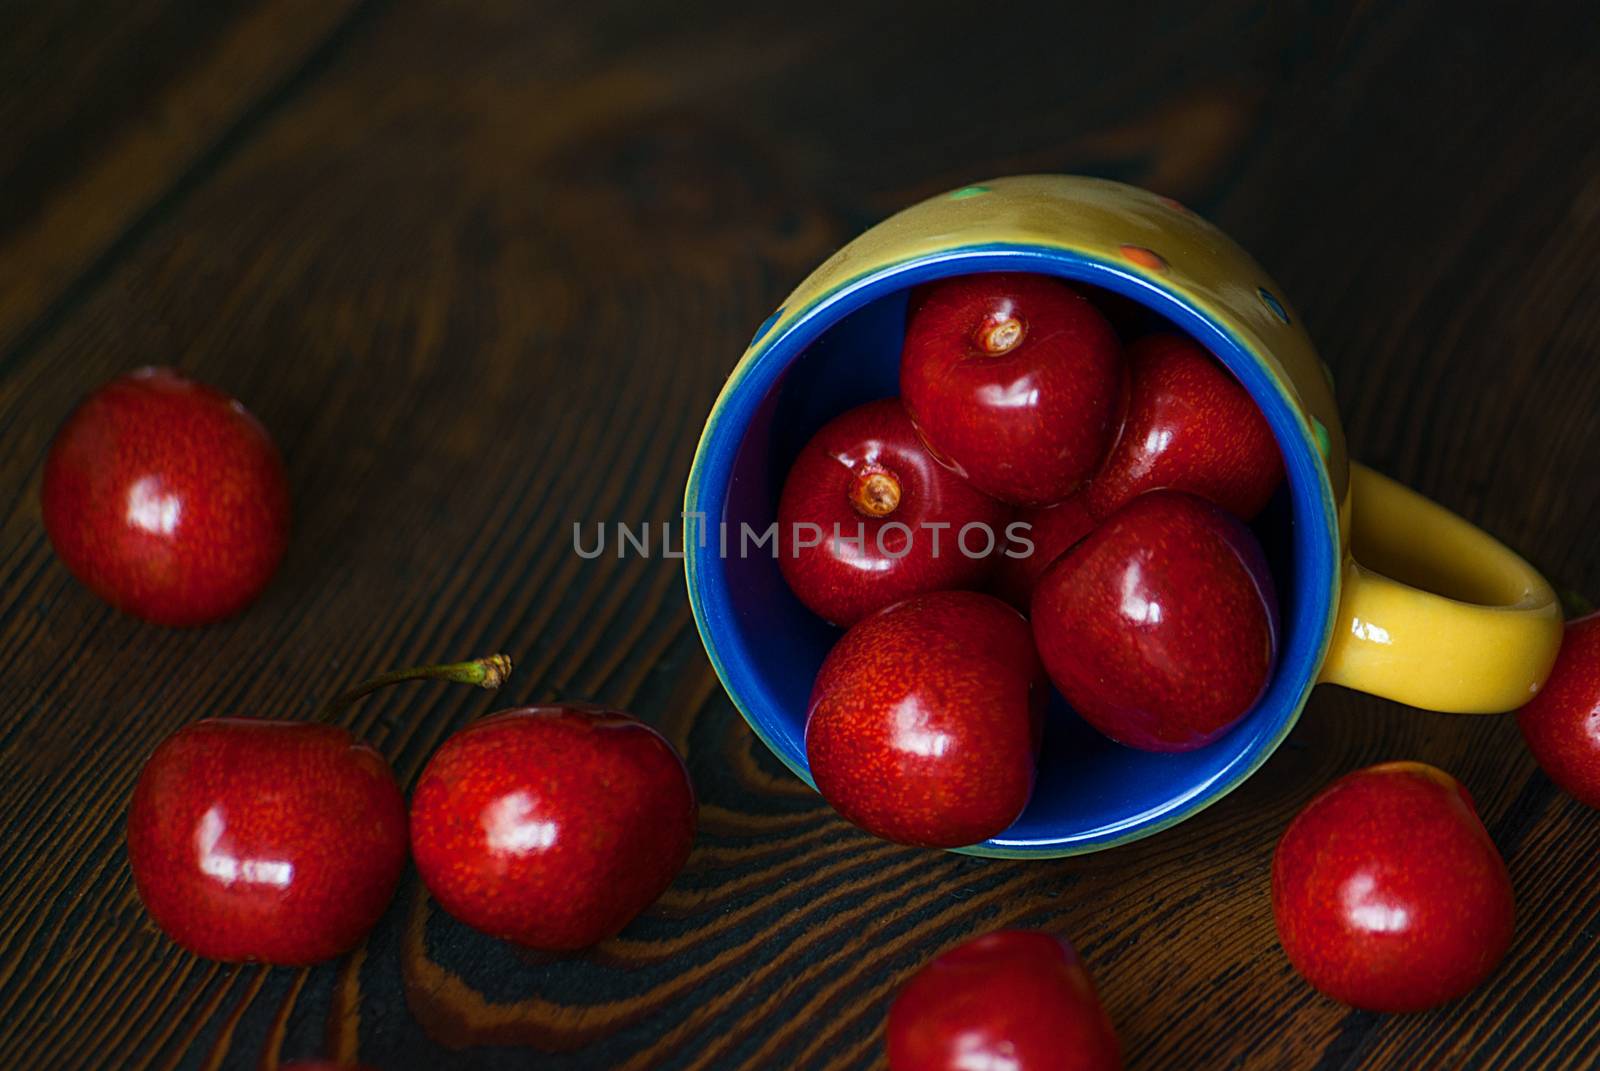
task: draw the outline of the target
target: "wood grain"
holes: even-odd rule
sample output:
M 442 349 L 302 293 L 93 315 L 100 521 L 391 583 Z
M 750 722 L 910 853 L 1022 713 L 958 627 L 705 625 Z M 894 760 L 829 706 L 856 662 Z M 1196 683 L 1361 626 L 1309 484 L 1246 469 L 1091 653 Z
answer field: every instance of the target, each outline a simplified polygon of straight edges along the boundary
M 1536 772 L 1509 719 L 1432 716 L 1332 688 L 1316 694 L 1291 740 L 1239 791 L 1170 833 L 1084 859 L 1024 865 L 917 851 L 876 842 L 840 822 L 748 733 L 705 663 L 673 561 L 576 557 L 571 522 L 672 520 L 703 415 L 750 332 L 806 271 L 859 229 L 920 195 L 1022 169 L 1086 171 L 1144 183 L 1189 202 L 1241 239 L 1292 294 L 1329 362 L 1357 454 L 1507 538 L 1569 588 L 1600 592 L 1600 442 L 1591 417 L 1600 405 L 1600 110 L 1592 68 L 1600 27 L 1588 7 L 1488 14 L 1456 5 L 1062 5 L 1050 15 L 949 4 L 815 4 L 804 22 L 729 3 L 225 4 L 89 4 L 8 10 L 0 34 L 0 184 L 0 689 L 0 1068 L 263 1068 L 323 1052 L 388 1068 L 862 1068 L 882 1066 L 882 1015 L 897 984 L 939 949 L 997 925 L 1043 926 L 1071 937 L 1092 967 L 1136 1068 L 1556 1068 L 1589 1066 L 1600 1031 L 1600 891 L 1591 879 L 1600 823 Z M 498 698 L 428 685 L 373 698 L 345 719 L 413 778 L 440 739 L 491 707 L 564 695 L 628 706 L 685 750 L 705 807 L 695 855 L 669 894 L 622 936 L 577 959 L 532 958 L 458 926 L 407 875 L 396 903 L 357 955 L 304 972 L 209 964 L 180 953 L 149 925 L 134 897 L 121 845 L 123 810 L 141 758 L 172 728 L 209 713 L 303 713 L 342 682 L 387 666 L 505 648 L 520 666 Z M 38 473 L 54 427 L 90 385 L 146 361 L 174 362 L 244 398 L 284 446 L 298 509 L 289 559 L 263 601 L 237 620 L 195 633 L 159 630 L 116 615 L 79 588 L 52 557 L 38 521 Z M 1506 966 L 1478 992 L 1440 1012 L 1392 1019 L 1348 1011 L 1294 977 L 1275 941 L 1265 883 L 1275 837 L 1316 788 L 1357 765 L 1400 757 L 1436 762 L 1466 780 L 1510 864 L 1519 899 L 1518 936 Z
M 0 304 L 0 351 L 48 331 L 125 244 L 137 242 L 145 226 L 208 174 L 210 161 L 250 135 L 255 125 L 318 69 L 354 22 L 354 0 L 331 3 L 310 0 L 276 0 L 250 8 L 238 3 L 117 5 L 94 2 L 10 7 L 0 17 L 0 77 L 9 90 L 0 100 L 0 128 L 6 131 L 7 150 L 0 159 Z

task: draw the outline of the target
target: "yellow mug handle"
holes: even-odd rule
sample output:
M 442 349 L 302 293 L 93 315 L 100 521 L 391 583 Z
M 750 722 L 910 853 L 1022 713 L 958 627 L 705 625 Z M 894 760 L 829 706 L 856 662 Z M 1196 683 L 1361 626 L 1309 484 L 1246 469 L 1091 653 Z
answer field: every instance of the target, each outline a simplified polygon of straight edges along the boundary
M 1562 636 L 1562 614 L 1556 595 L 1544 578 L 1519 556 L 1474 525 L 1393 480 L 1359 464 L 1350 465 L 1351 552 L 1343 564 L 1342 593 L 1332 642 L 1319 679 L 1429 710 L 1457 713 L 1497 713 L 1522 706 L 1542 687 L 1555 658 Z

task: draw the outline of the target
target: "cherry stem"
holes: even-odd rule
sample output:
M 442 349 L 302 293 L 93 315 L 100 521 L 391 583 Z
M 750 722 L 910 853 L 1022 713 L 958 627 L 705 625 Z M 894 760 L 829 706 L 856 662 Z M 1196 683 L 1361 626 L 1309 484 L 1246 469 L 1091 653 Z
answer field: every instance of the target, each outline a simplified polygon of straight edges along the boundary
M 433 680 L 472 685 L 491 690 L 499 687 L 507 680 L 512 668 L 512 660 L 506 654 L 495 654 L 483 658 L 457 663 L 414 667 L 391 671 L 361 683 L 328 702 L 317 715 L 318 720 L 329 721 L 360 699 L 374 691 L 392 684 L 415 680 Z
M 902 494 L 901 484 L 893 474 L 882 471 L 873 471 L 858 476 L 851 494 L 852 503 L 858 511 L 869 517 L 879 518 L 889 515 L 898 507 Z
M 1025 324 L 1016 316 L 1009 316 L 1004 319 L 987 325 L 980 331 L 979 342 L 986 354 L 995 356 L 1002 355 L 1012 350 L 1022 342 L 1026 334 Z

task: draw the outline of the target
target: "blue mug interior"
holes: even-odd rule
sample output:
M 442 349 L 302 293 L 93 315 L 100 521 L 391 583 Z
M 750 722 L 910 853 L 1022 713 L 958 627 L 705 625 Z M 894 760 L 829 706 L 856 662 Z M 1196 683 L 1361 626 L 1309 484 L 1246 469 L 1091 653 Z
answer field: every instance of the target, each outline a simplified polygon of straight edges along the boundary
M 763 337 L 782 310 L 758 332 L 755 355 L 720 401 L 701 444 L 686 508 L 706 518 L 700 538 L 688 538 L 690 594 L 706 648 L 727 689 L 753 729 L 784 763 L 810 784 L 803 727 L 813 678 L 840 631 L 808 612 L 789 591 L 768 546 L 741 553 L 741 523 L 758 535 L 774 522 L 783 477 L 802 446 L 823 423 L 857 404 L 898 393 L 898 362 L 910 289 L 933 278 L 991 270 L 1039 271 L 1131 298 L 1141 307 L 1139 330 L 1184 330 L 1212 351 L 1252 393 L 1275 431 L 1288 471 L 1285 485 L 1255 523 L 1278 588 L 1282 626 L 1277 672 L 1264 698 L 1224 739 L 1185 754 L 1155 754 L 1115 745 L 1080 720 L 1057 694 L 1052 699 L 1034 794 L 1024 814 L 1005 833 L 965 851 L 1004 856 L 1059 856 L 1092 850 L 1153 833 L 1192 814 L 1244 780 L 1286 736 L 1310 691 L 1327 644 L 1336 579 L 1321 463 L 1296 414 L 1271 377 L 1232 335 L 1168 294 L 1118 267 L 1055 250 L 1030 247 L 986 247 L 943 253 L 858 280 L 824 299 L 763 345 Z

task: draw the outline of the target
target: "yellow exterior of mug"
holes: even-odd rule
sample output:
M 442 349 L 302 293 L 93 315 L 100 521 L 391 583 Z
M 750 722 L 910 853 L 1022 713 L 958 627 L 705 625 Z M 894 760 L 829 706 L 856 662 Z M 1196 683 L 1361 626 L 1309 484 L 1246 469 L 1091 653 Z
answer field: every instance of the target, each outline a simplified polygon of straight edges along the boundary
M 1558 601 L 1546 581 L 1522 559 L 1473 525 L 1369 469 L 1349 463 L 1328 370 L 1276 283 L 1228 236 L 1175 201 L 1123 184 L 1085 177 L 1041 175 L 997 179 L 931 198 L 884 220 L 842 248 L 806 278 L 752 342 L 751 348 L 856 279 L 954 249 L 1020 245 L 1067 251 L 1171 297 L 1227 331 L 1263 366 L 1295 409 L 1325 468 L 1324 505 L 1334 520 L 1343 566 L 1335 572 L 1334 619 L 1319 678 L 1428 709 L 1468 713 L 1505 711 L 1519 706 L 1542 686 L 1559 647 L 1562 623 Z

